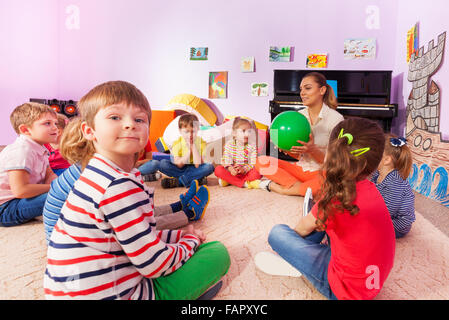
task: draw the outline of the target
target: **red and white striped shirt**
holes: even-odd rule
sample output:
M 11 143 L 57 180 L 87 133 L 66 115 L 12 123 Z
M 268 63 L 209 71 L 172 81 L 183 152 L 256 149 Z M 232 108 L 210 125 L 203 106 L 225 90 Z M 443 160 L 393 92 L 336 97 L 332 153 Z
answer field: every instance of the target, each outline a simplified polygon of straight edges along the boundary
M 246 172 L 250 171 L 254 166 L 256 162 L 257 158 L 257 151 L 256 147 L 251 144 L 237 145 L 235 139 L 231 139 L 226 143 L 224 147 L 222 161 L 222 165 L 226 167 L 231 165 L 238 164 L 244 167 Z
M 154 299 L 153 284 L 151 279 L 170 274 L 182 266 L 194 253 L 199 244 L 199 238 L 188 233 L 181 237 L 181 231 L 163 230 L 156 230 L 156 221 L 153 215 L 154 207 L 150 197 L 151 192 L 143 182 L 139 171 L 135 168 L 129 173 L 125 172 L 103 156 L 95 154 L 72 189 L 62 209 L 61 214 L 51 236 L 47 254 L 47 266 L 44 277 L 45 298 L 51 299 Z

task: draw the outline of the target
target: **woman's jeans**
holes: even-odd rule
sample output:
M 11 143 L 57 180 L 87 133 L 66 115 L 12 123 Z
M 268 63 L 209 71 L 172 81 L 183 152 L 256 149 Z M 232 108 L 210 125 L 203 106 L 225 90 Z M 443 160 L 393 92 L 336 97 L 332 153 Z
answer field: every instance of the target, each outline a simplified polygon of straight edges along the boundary
M 159 168 L 160 162 L 157 160 L 150 160 L 140 165 L 137 169 L 141 172 L 142 176 L 154 173 L 159 170 Z
M 174 177 L 178 178 L 180 183 L 188 188 L 193 180 L 198 180 L 209 175 L 214 172 L 214 166 L 209 163 L 203 163 L 197 168 L 192 164 L 187 164 L 180 168 L 178 167 L 169 160 L 163 158 L 160 163 L 159 171 L 170 177 Z
M 321 244 L 320 243 L 326 232 L 313 232 L 309 235 L 303 238 L 287 225 L 283 224 L 278 224 L 273 227 L 269 234 L 268 241 L 273 250 L 278 253 L 281 257 L 302 273 L 315 287 L 321 293 L 329 299 L 337 299 L 330 287 L 327 276 L 328 268 L 331 256 L 331 251 L 330 246 Z
M 38 196 L 31 198 L 26 198 L 22 199 L 16 198 L 8 201 L 0 206 L 0 226 L 8 227 L 22 224 L 38 216 L 42 215 L 44 205 L 47 197 L 47 192 Z

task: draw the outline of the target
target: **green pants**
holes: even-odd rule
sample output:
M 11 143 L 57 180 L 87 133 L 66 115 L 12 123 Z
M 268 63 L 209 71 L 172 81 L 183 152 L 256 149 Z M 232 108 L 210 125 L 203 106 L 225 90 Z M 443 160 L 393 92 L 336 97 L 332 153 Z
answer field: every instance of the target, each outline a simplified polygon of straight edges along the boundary
M 166 276 L 153 279 L 153 287 L 156 300 L 192 300 L 196 299 L 200 296 L 210 287 L 221 279 L 228 271 L 230 264 L 230 259 L 229 254 L 226 248 L 221 242 L 214 241 L 202 244 L 190 259 L 180 268 L 174 272 Z

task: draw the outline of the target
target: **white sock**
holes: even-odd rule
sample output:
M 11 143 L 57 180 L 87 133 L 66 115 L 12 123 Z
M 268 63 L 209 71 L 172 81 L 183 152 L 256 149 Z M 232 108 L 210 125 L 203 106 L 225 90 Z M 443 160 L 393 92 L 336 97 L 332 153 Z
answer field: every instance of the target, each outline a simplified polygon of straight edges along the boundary
M 259 188 L 265 190 L 269 191 L 267 187 L 269 184 L 269 183 L 273 182 L 272 181 L 268 179 L 266 180 L 262 180 L 259 184 Z

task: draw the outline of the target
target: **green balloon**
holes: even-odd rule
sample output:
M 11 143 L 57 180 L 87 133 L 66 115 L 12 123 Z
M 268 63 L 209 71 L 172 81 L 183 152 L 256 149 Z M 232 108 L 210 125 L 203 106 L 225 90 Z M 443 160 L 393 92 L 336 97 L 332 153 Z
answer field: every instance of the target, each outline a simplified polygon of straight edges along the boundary
M 309 137 L 311 130 L 309 122 L 306 117 L 302 114 L 296 111 L 286 111 L 279 114 L 274 118 L 270 127 L 270 135 L 273 142 L 279 149 L 290 150 L 292 146 L 299 146 L 302 145 L 296 141 L 299 140 L 305 142 L 309 142 Z

